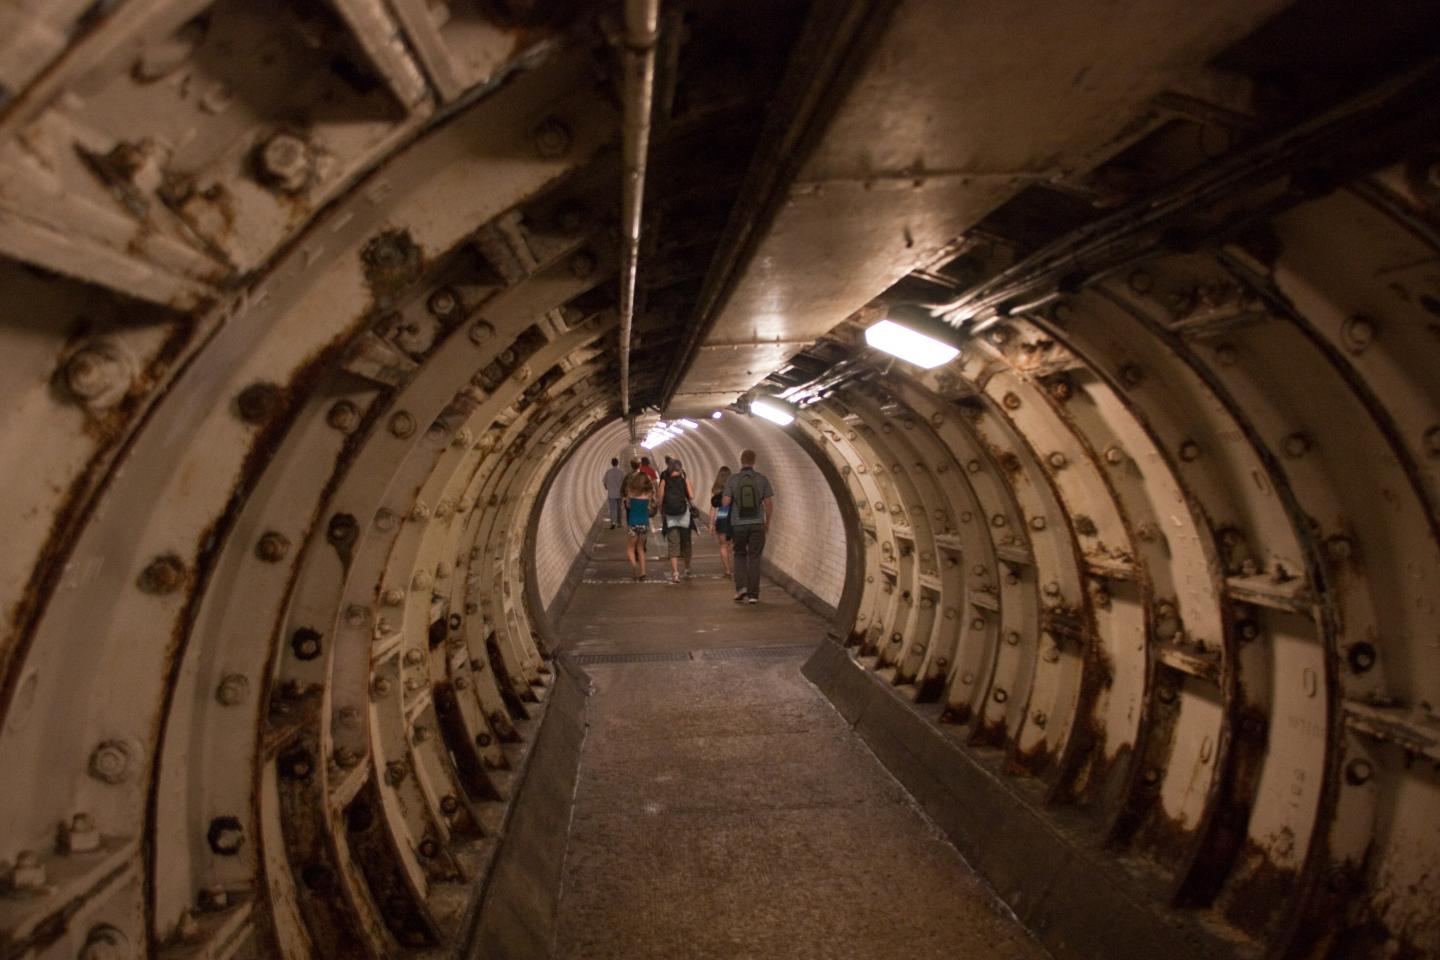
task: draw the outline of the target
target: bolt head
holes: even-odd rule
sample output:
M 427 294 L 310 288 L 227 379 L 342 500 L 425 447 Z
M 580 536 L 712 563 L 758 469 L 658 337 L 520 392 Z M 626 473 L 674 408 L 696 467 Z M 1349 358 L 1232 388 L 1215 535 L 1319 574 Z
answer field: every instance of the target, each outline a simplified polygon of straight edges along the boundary
M 62 381 L 65 389 L 74 399 L 93 409 L 109 407 L 119 401 L 129 389 L 132 382 L 134 365 L 126 351 L 116 342 L 105 340 L 94 340 L 81 345 L 66 360 L 62 373 Z
M 286 132 L 277 132 L 260 145 L 257 157 L 258 171 L 263 182 L 279 192 L 293 195 L 303 193 L 312 183 L 316 170 L 316 158 L 314 149 L 302 137 Z
M 413 434 L 416 428 L 416 421 L 410 413 L 402 410 L 395 413 L 391 416 L 388 426 L 391 433 L 398 438 L 407 438 Z

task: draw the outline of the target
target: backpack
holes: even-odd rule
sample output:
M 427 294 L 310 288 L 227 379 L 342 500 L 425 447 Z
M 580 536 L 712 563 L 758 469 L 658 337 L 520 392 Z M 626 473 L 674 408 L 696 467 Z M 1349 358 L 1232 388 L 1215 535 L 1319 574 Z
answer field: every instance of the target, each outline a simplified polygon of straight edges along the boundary
M 684 513 L 688 508 L 688 499 L 684 474 L 678 471 L 672 471 L 665 476 L 665 486 L 662 507 L 664 514 L 668 516 L 678 516 Z
M 732 520 L 749 521 L 762 519 L 761 500 L 757 475 L 752 471 L 740 473 L 734 481 L 734 494 L 732 498 Z

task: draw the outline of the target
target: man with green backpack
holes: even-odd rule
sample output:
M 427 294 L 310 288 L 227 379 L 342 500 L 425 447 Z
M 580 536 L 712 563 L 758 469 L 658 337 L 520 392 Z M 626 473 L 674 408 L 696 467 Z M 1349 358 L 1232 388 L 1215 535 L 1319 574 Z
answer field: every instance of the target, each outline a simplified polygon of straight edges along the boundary
M 773 508 L 773 489 L 768 478 L 754 469 L 757 454 L 752 450 L 745 450 L 740 455 L 741 470 L 730 477 L 724 491 L 722 506 L 728 507 L 734 553 L 735 602 L 758 603 L 762 554 Z

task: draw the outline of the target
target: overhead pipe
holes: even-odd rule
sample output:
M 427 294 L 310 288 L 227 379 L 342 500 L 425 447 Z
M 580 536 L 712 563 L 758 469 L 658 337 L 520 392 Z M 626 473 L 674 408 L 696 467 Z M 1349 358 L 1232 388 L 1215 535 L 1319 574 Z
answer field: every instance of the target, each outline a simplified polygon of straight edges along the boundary
M 625 13 L 623 62 L 624 66 L 623 171 L 621 228 L 622 242 L 622 262 L 620 274 L 619 340 L 621 416 L 630 419 L 630 348 L 634 315 L 645 180 L 654 93 L 656 47 L 658 32 L 659 0 L 624 0 Z

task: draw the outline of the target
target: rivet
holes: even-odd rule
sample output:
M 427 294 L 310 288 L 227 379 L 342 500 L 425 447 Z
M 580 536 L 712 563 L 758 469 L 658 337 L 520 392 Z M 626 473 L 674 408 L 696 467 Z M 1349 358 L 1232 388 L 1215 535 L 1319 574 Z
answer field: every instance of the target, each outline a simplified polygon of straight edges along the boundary
M 282 534 L 276 531 L 268 531 L 261 536 L 256 545 L 256 556 L 264 562 L 275 563 L 283 559 L 286 555 L 290 547 L 290 541 Z
M 1009 631 L 1006 635 L 1006 644 L 1013 646 L 1018 646 L 1020 642 L 1021 638 L 1019 633 L 1015 631 Z
M 375 678 L 371 685 L 372 692 L 378 697 L 383 697 L 389 694 L 393 688 L 393 682 L 387 677 L 382 676 Z
M 1152 787 L 1158 785 L 1162 778 L 1160 771 L 1154 768 L 1147 768 L 1142 775 L 1142 781 L 1148 786 Z
M 1174 687 L 1167 685 L 1162 685 L 1157 687 L 1156 694 L 1158 700 L 1162 703 L 1167 704 L 1171 704 L 1176 701 L 1178 694 Z
M 1050 581 L 1045 584 L 1043 588 L 1043 593 L 1048 596 L 1054 597 L 1060 595 L 1061 589 L 1059 583 L 1054 581 Z
M 961 680 L 963 684 L 968 685 L 972 684 L 974 681 L 974 674 L 967 672 L 962 675 Z
M 427 308 L 433 316 L 443 321 L 448 320 L 455 316 L 461 309 L 461 302 L 458 294 L 452 287 L 441 287 L 433 292 L 427 300 Z
M 307 661 L 316 658 L 321 653 L 321 635 L 314 629 L 307 627 L 300 627 L 292 634 L 291 641 L 292 650 L 297 659 Z
M 403 761 L 388 761 L 385 770 L 385 778 L 387 783 L 392 786 L 398 786 L 405 778 L 408 772 L 407 766 Z
M 1303 457 L 1311 449 L 1312 443 L 1307 435 L 1297 432 L 1286 436 L 1282 442 L 1282 448 L 1286 456 L 1293 458 Z
M 1052 468 L 1059 469 L 1065 467 L 1067 463 L 1067 459 L 1064 453 L 1059 451 L 1055 451 L 1048 454 L 1047 461 Z
M 1337 534 L 1327 538 L 1324 543 L 1325 554 L 1330 560 L 1339 562 L 1349 559 L 1353 553 L 1353 542 L 1348 536 Z
M 1357 314 L 1351 316 L 1344 321 L 1341 332 L 1345 345 L 1351 352 L 1358 353 L 1363 352 L 1368 347 L 1375 337 L 1376 329 L 1374 322 L 1364 315 Z
M 967 461 L 966 466 L 967 471 L 972 474 L 980 472 L 982 465 L 978 459 L 971 459 Z
M 352 515 L 345 513 L 337 513 L 332 516 L 328 522 L 326 535 L 328 542 L 337 547 L 343 548 L 352 545 L 358 537 L 359 530 L 357 522 Z
M 1347 655 L 1348 662 L 1354 672 L 1359 673 L 1365 673 L 1375 665 L 1377 655 L 1375 649 L 1370 643 L 1362 641 L 1351 645 L 1348 650 Z
M 78 954 L 78 960 L 127 960 L 134 955 L 128 937 L 116 927 L 102 923 L 91 928 L 87 933 L 85 942 Z
M 893 632 L 890 638 L 891 644 L 898 644 L 902 642 L 903 638 L 902 634 L 898 632 Z
M 959 518 L 962 523 L 968 523 L 972 521 L 974 515 L 969 511 L 962 511 Z
M 92 777 L 112 785 L 124 782 L 131 776 L 135 750 L 124 740 L 107 740 L 100 743 L 92 752 L 89 762 L 89 772 Z
M 433 731 L 428 725 L 420 725 L 415 728 L 413 734 L 413 738 L 416 743 L 422 743 L 427 742 L 433 737 Z
M 375 514 L 374 523 L 377 529 L 384 531 L 389 531 L 394 528 L 396 521 L 396 516 L 392 511 L 386 508 L 382 508 Z
M 402 439 L 410 437 L 416 429 L 416 423 L 414 417 L 406 411 L 398 411 L 389 418 L 389 430 L 395 436 Z
M 548 117 L 537 126 L 533 133 L 533 140 L 537 154 L 544 159 L 557 159 L 564 156 L 569 150 L 571 142 L 571 133 L 568 127 L 556 117 Z
M 1431 457 L 1440 457 L 1440 426 L 1433 426 L 1427 429 L 1423 437 L 1423 443 L 1426 454 Z
M 422 663 L 424 659 L 423 653 L 417 648 L 409 648 L 404 655 L 404 662 L 408 665 L 414 666 Z
M 1180 460 L 1187 462 L 1192 462 L 1199 458 L 1200 453 L 1200 449 L 1197 443 L 1190 440 L 1183 441 L 1178 449 L 1178 455 Z
M 973 631 L 983 631 L 986 627 L 986 622 L 983 618 L 977 617 L 972 619 L 970 626 Z
M 494 328 L 490 323 L 483 321 L 479 321 L 471 326 L 469 332 L 469 337 L 473 344 L 479 345 L 487 342 L 493 338 L 495 334 Z
M 366 625 L 369 619 L 369 611 L 365 606 L 357 604 L 351 604 L 346 607 L 344 615 L 345 622 L 352 627 L 362 627 Z
M 279 410 L 282 401 L 280 389 L 274 383 L 258 382 L 244 388 L 236 398 L 236 408 L 241 419 L 248 424 L 261 424 L 272 418 Z
M 1057 646 L 1051 646 L 1046 648 L 1042 655 L 1042 659 L 1048 663 L 1057 663 L 1060 659 L 1060 651 Z
M 139 578 L 139 587 L 147 593 L 159 595 L 169 594 L 180 588 L 186 580 L 186 571 L 183 563 L 176 554 L 165 554 L 154 559 L 142 572 Z
M 952 620 L 957 617 L 958 613 L 956 609 L 952 607 L 947 607 L 944 612 L 945 619 Z
M 216 693 L 216 699 L 223 706 L 235 706 L 244 702 L 248 697 L 248 679 L 245 675 L 237 673 L 231 673 L 223 676 L 217 686 Z
M 309 779 L 314 770 L 314 762 L 309 752 L 303 748 L 295 748 L 281 755 L 278 760 L 278 764 L 281 775 L 286 779 L 299 780 Z
M 1002 688 L 995 688 L 992 693 L 993 699 L 998 703 L 1005 703 L 1008 699 L 1008 694 L 1006 690 Z
M 217 816 L 210 821 L 207 831 L 207 842 L 213 853 L 223 856 L 232 856 L 239 853 L 244 841 L 244 830 L 240 820 L 233 816 Z
M 1125 454 L 1118 446 L 1109 446 L 1104 451 L 1103 456 L 1106 462 L 1112 465 L 1118 465 L 1125 460 Z
M 1345 769 L 1345 777 L 1348 784 L 1356 786 L 1363 785 L 1373 777 L 1374 767 L 1367 759 L 1357 758 L 1347 762 Z
M 1013 392 L 1008 392 L 1002 396 L 1002 405 L 1009 410 L 1017 410 L 1021 405 L 1021 400 L 1019 396 Z
M 1044 530 L 1046 526 L 1046 519 L 1042 516 L 1035 516 L 1030 519 L 1029 524 L 1032 529 L 1038 531 Z
M 1001 514 L 996 514 L 991 517 L 991 523 L 992 527 L 1000 528 L 1006 526 L 1007 520 L 1005 516 Z
M 460 804 L 456 796 L 447 794 L 441 798 L 440 805 L 442 813 L 449 815 L 454 815 L 460 810 Z
M 1032 715 L 1032 720 L 1037 727 L 1045 728 L 1048 719 L 1046 713 L 1043 711 L 1037 710 Z

